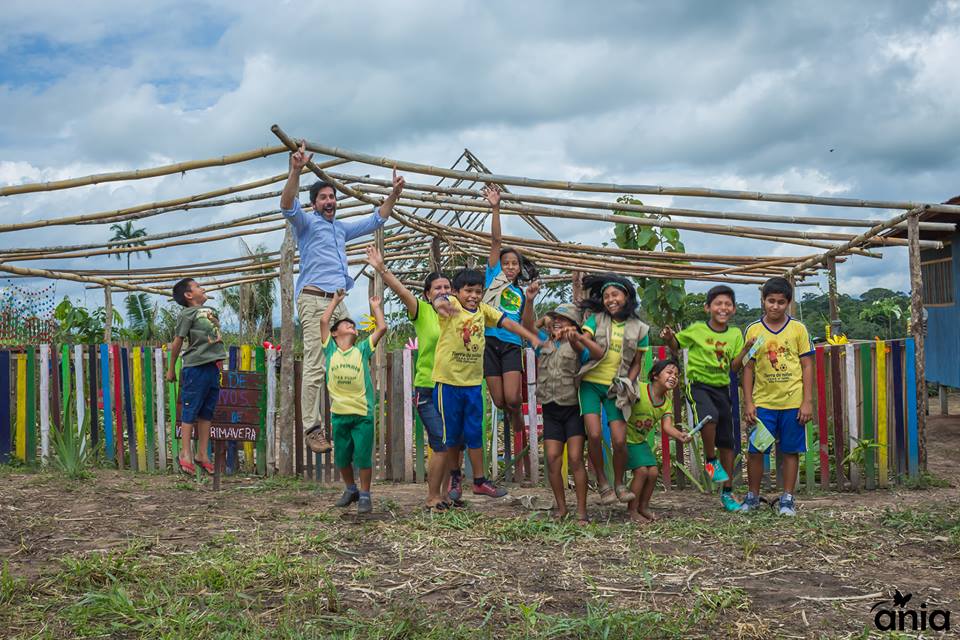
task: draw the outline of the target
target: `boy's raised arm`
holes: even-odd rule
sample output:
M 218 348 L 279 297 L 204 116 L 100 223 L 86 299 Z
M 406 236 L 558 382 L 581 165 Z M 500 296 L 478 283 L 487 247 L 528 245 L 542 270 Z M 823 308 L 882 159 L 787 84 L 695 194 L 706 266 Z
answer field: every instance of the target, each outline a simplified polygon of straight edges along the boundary
M 345 293 L 342 289 L 338 289 L 335 293 L 333 298 L 324 311 L 320 319 L 321 341 L 324 344 L 330 336 L 330 321 L 336 308 L 345 297 Z
M 488 266 L 492 268 L 496 266 L 500 259 L 500 252 L 502 245 L 502 234 L 500 220 L 500 189 L 495 185 L 491 184 L 487 184 L 483 191 L 484 194 L 492 208 L 491 225 L 491 242 L 490 251 L 488 257 Z
M 504 316 L 501 321 L 501 326 L 505 329 L 527 340 L 529 343 L 535 347 L 540 347 L 542 342 L 537 334 L 518 323 Z
M 383 309 L 382 300 L 379 296 L 375 296 L 370 299 L 370 305 L 371 311 L 376 322 L 376 328 L 369 338 L 371 347 L 375 347 L 385 334 L 388 328 Z

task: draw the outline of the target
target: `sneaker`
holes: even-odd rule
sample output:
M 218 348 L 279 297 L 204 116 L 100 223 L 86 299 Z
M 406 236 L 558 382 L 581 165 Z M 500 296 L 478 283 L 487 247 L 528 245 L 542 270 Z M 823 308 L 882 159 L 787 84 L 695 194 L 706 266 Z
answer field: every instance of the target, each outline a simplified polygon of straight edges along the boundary
M 759 496 L 750 492 L 748 492 L 739 508 L 739 512 L 746 513 L 760 509 L 760 503 Z
M 479 485 L 474 484 L 473 493 L 477 495 L 485 495 L 494 498 L 499 498 L 507 495 L 507 491 L 504 489 L 496 486 L 490 481 L 488 480 Z
M 779 515 L 784 516 L 796 516 L 794 497 L 790 494 L 784 492 L 779 501 Z
M 733 512 L 741 509 L 741 503 L 736 500 L 731 492 L 721 492 L 721 502 L 726 511 Z
M 346 488 L 340 498 L 339 498 L 335 504 L 335 506 L 340 507 L 346 507 L 350 505 L 350 504 L 359 500 L 359 491 L 352 491 Z
M 705 469 L 711 480 L 716 483 L 722 483 L 728 481 L 729 477 L 719 460 L 715 460 L 709 461 L 705 464 Z
M 306 443 L 308 448 L 315 453 L 326 453 L 332 450 L 333 446 L 324 435 L 322 423 L 317 423 L 306 432 Z
M 450 476 L 448 495 L 449 499 L 455 503 L 461 501 L 462 497 L 462 475 Z
M 372 512 L 372 499 L 369 495 L 367 496 L 361 496 L 360 497 L 358 493 L 357 504 L 357 514 L 368 514 Z
M 616 495 L 620 502 L 624 503 L 628 503 L 636 498 L 636 495 L 625 486 L 627 485 L 618 485 L 615 491 Z

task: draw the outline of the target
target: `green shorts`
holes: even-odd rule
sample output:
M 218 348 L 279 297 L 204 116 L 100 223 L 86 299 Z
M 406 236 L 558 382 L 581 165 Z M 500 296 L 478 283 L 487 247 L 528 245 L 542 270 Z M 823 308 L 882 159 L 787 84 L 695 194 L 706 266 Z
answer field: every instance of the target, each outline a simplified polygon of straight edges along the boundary
M 644 442 L 639 444 L 627 443 L 627 469 L 636 469 L 640 467 L 654 467 L 658 465 L 656 457 L 648 443 Z
M 580 406 L 580 411 L 581 415 L 595 414 L 600 415 L 602 407 L 606 414 L 608 421 L 623 421 L 624 417 L 620 409 L 616 407 L 615 399 L 607 396 L 609 387 L 598 383 L 581 381 L 578 393 Z
M 372 467 L 372 452 L 374 433 L 374 424 L 372 415 L 344 415 L 332 414 L 334 457 L 335 467 L 344 468 L 352 465 L 358 469 L 368 469 Z

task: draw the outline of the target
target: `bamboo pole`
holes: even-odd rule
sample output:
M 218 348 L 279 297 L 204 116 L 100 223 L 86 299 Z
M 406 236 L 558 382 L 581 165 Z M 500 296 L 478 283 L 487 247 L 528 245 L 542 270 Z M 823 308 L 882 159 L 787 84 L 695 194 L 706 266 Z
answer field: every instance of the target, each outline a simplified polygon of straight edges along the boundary
M 818 256 L 808 258 L 790 270 L 787 275 L 793 275 L 804 269 L 821 263 L 829 258 L 838 256 L 850 249 L 861 245 L 864 241 L 901 222 L 908 221 L 912 217 L 917 217 L 926 209 L 926 205 L 900 214 L 881 224 L 875 226 L 859 235 L 853 239 Z
M 464 179 L 476 182 L 520 186 L 543 189 L 629 194 L 663 195 L 779 202 L 798 204 L 866 208 L 909 210 L 920 207 L 927 207 L 932 211 L 960 213 L 960 206 L 897 201 L 888 201 L 792 194 L 653 185 L 643 185 L 579 182 L 537 179 L 515 176 L 453 170 L 350 151 L 339 147 L 332 147 L 305 140 L 305 147 L 311 151 L 368 165 L 395 168 L 401 171 L 433 176 Z M 280 129 L 275 124 L 272 129 Z
M 146 169 L 96 174 L 71 179 L 38 183 L 30 183 L 0 188 L 0 196 L 59 190 L 110 182 L 144 179 L 179 173 L 197 169 L 234 164 L 281 153 L 287 150 L 282 146 L 273 146 L 209 159 L 183 162 Z
M 536 203 L 575 207 L 649 213 L 660 215 L 763 222 L 811 226 L 855 227 L 870 227 L 884 223 L 883 219 L 837 218 L 818 216 L 791 216 L 762 213 L 735 212 L 652 206 L 581 199 L 563 198 L 504 192 L 501 195 L 501 202 Z M 408 182 L 404 188 L 416 191 L 428 191 L 476 198 L 481 203 L 483 197 L 481 192 L 470 189 L 430 184 Z M 359 184 L 369 184 L 381 187 L 391 187 L 392 183 L 387 180 L 328 171 L 328 175 L 344 181 L 351 180 Z M 921 228 L 925 230 L 951 232 L 957 228 L 954 223 L 921 222 Z M 905 228 L 904 222 L 895 228 Z
M 135 206 L 122 209 L 48 219 L 0 225 L 0 232 L 4 232 L 82 223 L 89 222 L 101 223 L 112 222 L 117 218 L 131 214 L 140 214 L 128 219 L 141 219 L 158 214 L 152 211 L 162 209 L 169 212 L 171 207 L 188 204 L 238 192 L 256 188 L 284 180 L 288 177 L 289 172 L 264 179 L 185 197 Z M 324 162 L 323 166 L 332 166 L 343 163 L 335 161 Z
M 840 335 L 842 331 L 841 323 L 839 313 L 837 285 L 836 257 L 831 256 L 826 261 L 828 272 L 827 276 L 828 280 L 828 294 L 831 335 Z
M 82 276 L 67 272 L 19 267 L 7 264 L 0 264 L 0 271 L 19 275 L 52 279 L 68 280 L 85 283 L 95 283 L 104 286 L 113 286 L 130 291 L 150 293 L 167 296 L 167 292 L 147 287 L 126 284 L 125 282 L 114 281 L 92 276 Z
M 104 341 L 107 345 L 111 343 L 112 333 L 112 321 L 113 317 L 112 296 L 112 289 L 110 285 L 104 286 L 104 295 L 105 301 L 104 308 L 105 312 L 104 329 Z M 94 393 L 92 389 L 90 393 Z
M 294 470 L 293 461 L 294 457 L 293 446 L 295 429 L 300 429 L 301 425 L 295 423 L 295 404 L 297 400 L 294 396 L 294 328 L 293 305 L 294 286 L 293 279 L 293 259 L 295 247 L 295 241 L 292 228 L 288 225 L 285 231 L 281 252 L 282 257 L 280 269 L 281 327 L 281 365 L 277 430 L 279 443 L 278 470 L 281 475 L 293 475 Z
M 917 225 L 918 215 L 911 215 L 908 220 L 908 238 L 910 242 L 909 255 L 909 267 L 911 287 L 911 333 L 914 340 L 915 349 L 916 387 L 915 391 L 918 433 L 918 442 L 920 469 L 927 470 L 926 432 L 927 394 L 925 374 L 925 310 L 923 304 L 923 285 L 919 239 L 920 232 Z

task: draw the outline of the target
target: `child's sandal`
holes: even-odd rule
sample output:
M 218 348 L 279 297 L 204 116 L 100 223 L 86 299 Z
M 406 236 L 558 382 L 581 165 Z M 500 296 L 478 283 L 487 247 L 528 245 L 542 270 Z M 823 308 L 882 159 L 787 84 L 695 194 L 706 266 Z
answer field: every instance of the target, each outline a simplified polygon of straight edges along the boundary
M 193 463 L 177 458 L 178 463 L 180 471 L 191 476 L 195 474 L 196 469 Z
M 215 471 L 214 466 L 211 462 L 207 461 L 201 461 L 198 459 L 194 459 L 194 463 L 198 465 L 209 475 L 213 476 Z

